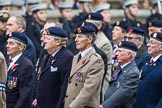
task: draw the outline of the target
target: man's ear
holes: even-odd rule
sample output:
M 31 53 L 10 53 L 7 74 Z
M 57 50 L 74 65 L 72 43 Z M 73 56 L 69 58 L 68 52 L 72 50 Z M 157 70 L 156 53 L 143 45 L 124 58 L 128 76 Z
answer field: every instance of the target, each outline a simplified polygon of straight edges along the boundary
M 160 28 L 160 32 L 162 32 L 162 28 Z
M 93 38 L 94 37 L 90 36 L 88 38 L 88 42 L 92 42 Z
M 160 45 L 160 51 L 162 51 L 162 45 Z
M 61 43 L 61 39 L 57 39 L 56 41 L 56 45 L 60 45 Z

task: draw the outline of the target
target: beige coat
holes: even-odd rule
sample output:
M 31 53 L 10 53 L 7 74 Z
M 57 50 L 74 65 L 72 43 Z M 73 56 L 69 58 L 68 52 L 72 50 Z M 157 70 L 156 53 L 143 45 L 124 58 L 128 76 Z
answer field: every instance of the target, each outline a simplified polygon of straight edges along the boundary
M 107 58 L 107 72 L 103 81 L 105 81 L 103 83 L 102 92 L 102 96 L 103 98 L 106 91 L 109 86 L 109 82 L 111 77 L 111 68 L 112 64 L 111 66 L 112 62 L 112 46 L 109 39 L 107 38 L 103 32 L 98 32 L 95 42 L 96 46 L 100 49 L 106 54 Z
M 65 98 L 65 103 L 64 108 L 69 108 L 70 105 L 70 108 L 99 108 L 100 103 L 99 102 L 99 98 L 101 86 L 102 79 L 104 71 L 104 66 L 101 56 L 96 53 L 94 49 L 91 49 L 77 64 L 77 61 L 78 55 L 74 56 L 71 73 L 70 74 L 68 85 Z
M 4 83 L 6 83 L 7 75 L 7 68 L 5 59 L 2 53 L 0 51 L 0 83 L 6 84 Z M 5 91 L 1 91 L 0 89 L 0 108 L 6 108 L 6 96 Z M 1 88 L 1 87 L 0 86 L 0 88 Z

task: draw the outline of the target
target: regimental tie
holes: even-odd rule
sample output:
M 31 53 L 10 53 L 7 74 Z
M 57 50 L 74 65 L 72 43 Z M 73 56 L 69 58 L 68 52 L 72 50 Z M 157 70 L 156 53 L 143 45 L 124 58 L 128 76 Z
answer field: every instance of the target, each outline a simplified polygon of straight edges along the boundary
M 9 59 L 7 63 L 7 68 L 9 68 L 11 62 L 13 62 L 12 59 Z
M 77 64 L 81 59 L 82 57 L 80 53 L 77 60 Z
M 155 62 L 152 60 L 151 59 L 149 64 L 151 65 L 154 65 Z
M 51 54 L 50 57 L 48 59 L 46 66 L 47 66 L 51 65 L 53 57 Z

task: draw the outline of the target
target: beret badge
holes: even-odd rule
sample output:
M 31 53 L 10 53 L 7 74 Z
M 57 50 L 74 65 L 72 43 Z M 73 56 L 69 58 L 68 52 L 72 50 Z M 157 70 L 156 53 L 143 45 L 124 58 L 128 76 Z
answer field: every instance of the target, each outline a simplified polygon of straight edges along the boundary
M 120 25 L 120 21 L 118 21 L 117 20 L 116 25 Z
M 155 39 L 157 37 L 157 33 L 154 33 L 153 36 Z
M 81 31 L 82 33 L 81 28 L 79 28 L 77 29 L 78 33 L 81 33 Z
M 133 30 L 132 29 L 129 29 L 128 33 L 131 33 L 129 34 L 133 33 Z
M 149 27 L 153 26 L 152 25 L 151 21 L 150 23 L 149 21 Z
M 91 15 L 88 15 L 88 19 L 90 20 L 91 19 Z
M 48 29 L 45 29 L 47 33 L 47 35 L 50 35 L 50 33 Z
M 137 23 L 137 27 L 140 27 L 140 23 Z

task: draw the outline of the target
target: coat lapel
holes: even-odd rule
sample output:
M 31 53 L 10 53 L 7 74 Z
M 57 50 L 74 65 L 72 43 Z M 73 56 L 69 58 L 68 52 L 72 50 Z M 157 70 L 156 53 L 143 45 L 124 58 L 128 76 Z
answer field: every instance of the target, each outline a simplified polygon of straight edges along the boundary
M 52 59 L 51 62 L 52 60 L 51 64 L 46 65 L 50 56 L 51 55 L 48 55 L 44 62 L 46 63 L 42 64 L 41 73 L 41 75 L 51 67 L 51 65 L 55 65 L 54 64 L 59 58 L 63 53 L 64 49 L 64 47 L 62 47 L 56 54 L 53 58 L 50 59 Z
M 94 48 L 90 50 L 77 64 L 77 61 L 79 54 L 78 54 L 75 56 L 74 57 L 71 71 L 70 76 L 71 77 L 80 69 L 84 67 L 89 61 L 90 60 L 90 56 L 95 52 Z
M 23 60 L 24 56 L 22 54 L 14 64 L 18 64 L 21 65 L 21 61 Z M 16 72 L 16 70 L 14 71 L 12 70 L 12 66 L 8 71 L 8 75 L 11 75 Z M 15 67 L 18 68 L 20 66 Z

